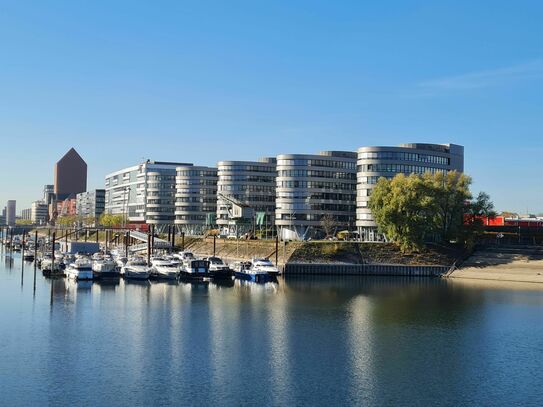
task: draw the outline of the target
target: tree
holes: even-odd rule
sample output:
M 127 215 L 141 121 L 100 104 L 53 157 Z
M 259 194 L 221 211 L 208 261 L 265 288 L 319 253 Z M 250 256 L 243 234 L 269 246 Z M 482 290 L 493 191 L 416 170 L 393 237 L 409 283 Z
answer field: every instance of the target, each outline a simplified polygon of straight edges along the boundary
M 484 192 L 480 192 L 475 199 L 468 202 L 465 207 L 463 240 L 465 245 L 469 247 L 473 245 L 484 230 L 484 224 L 483 219 L 491 219 L 497 216 L 497 214 L 494 209 L 494 205 L 490 200 L 490 196 Z
M 104 213 L 100 216 L 99 222 L 102 226 L 106 227 L 110 227 L 117 226 L 121 225 L 124 219 L 122 215 L 116 215 Z
M 399 245 L 402 251 L 408 251 L 421 249 L 426 235 L 433 231 L 433 224 L 427 221 L 430 217 L 431 200 L 428 194 L 429 189 L 424 184 L 421 177 L 415 174 L 410 175 L 398 174 L 391 180 L 381 177 L 372 192 L 369 205 L 380 232 L 384 234 L 392 241 Z
M 439 172 L 434 174 L 426 173 L 422 176 L 425 187 L 429 188 L 428 193 L 429 199 L 431 199 L 435 218 L 433 222 L 435 230 L 438 233 L 441 240 L 446 241 L 455 240 L 461 232 L 463 225 L 463 216 L 465 209 L 465 203 L 471 199 L 471 194 L 469 190 L 472 181 L 470 177 L 456 171 L 452 171 L 447 173 Z
M 399 245 L 402 251 L 419 250 L 427 240 L 437 240 L 445 242 L 453 242 L 465 243 L 473 240 L 474 229 L 470 227 L 469 219 L 481 219 L 481 216 L 495 216 L 494 208 L 487 193 L 480 193 L 474 201 L 469 190 L 472 178 L 454 171 L 446 173 L 440 172 L 436 173 L 412 174 L 408 176 L 400 173 L 390 180 L 381 177 L 373 190 L 369 205 L 380 232 L 385 234 L 389 239 Z
M 326 215 L 323 215 L 320 222 L 327 238 L 328 237 L 333 236 L 337 228 L 338 224 L 335 217 L 333 215 L 329 214 L 324 214 Z

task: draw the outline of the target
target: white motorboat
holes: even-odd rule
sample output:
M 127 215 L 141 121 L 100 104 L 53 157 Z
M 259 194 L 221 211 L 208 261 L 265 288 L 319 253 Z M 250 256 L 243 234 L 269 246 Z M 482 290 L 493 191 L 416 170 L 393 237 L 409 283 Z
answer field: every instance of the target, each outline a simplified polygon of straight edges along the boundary
M 214 278 L 231 278 L 233 274 L 231 269 L 220 257 L 212 256 L 205 259 L 205 260 L 209 261 L 209 269 L 210 275 Z
M 90 260 L 85 258 L 78 258 L 75 262 L 70 264 L 64 271 L 66 277 L 71 278 L 77 280 L 93 280 L 93 275 L 92 264 Z
M 210 277 L 209 266 L 209 261 L 205 260 L 199 260 L 193 259 L 184 262 L 183 266 L 181 268 L 181 277 L 201 279 Z
M 147 280 L 150 275 L 150 268 L 144 258 L 134 257 L 129 260 L 121 269 L 120 273 L 124 278 L 128 279 Z
M 117 267 L 117 263 L 113 259 L 109 257 L 105 257 L 100 259 L 94 260 L 92 265 L 92 269 L 96 277 L 111 277 L 118 276 L 119 272 Z
M 265 272 L 270 275 L 273 276 L 278 276 L 280 273 L 279 269 L 268 259 L 264 258 L 254 258 L 251 262 L 252 264 L 251 269 L 258 272 Z

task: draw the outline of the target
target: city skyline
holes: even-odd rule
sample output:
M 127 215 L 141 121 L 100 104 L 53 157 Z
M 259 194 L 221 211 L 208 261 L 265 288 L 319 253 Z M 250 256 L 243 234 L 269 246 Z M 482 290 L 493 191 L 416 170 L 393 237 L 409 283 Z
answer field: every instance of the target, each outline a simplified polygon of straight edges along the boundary
M 9 148 L 1 176 L 0 203 L 15 198 L 18 209 L 29 208 L 32 201 L 40 198 L 43 185 L 53 182 L 53 164 L 72 146 L 88 162 L 88 189 L 103 188 L 105 174 L 147 159 L 186 162 L 212 167 L 222 160 L 250 160 L 282 154 L 313 154 L 322 150 L 355 150 L 362 146 L 392 146 L 403 143 L 453 143 L 465 146 L 465 172 L 474 178 L 473 191 L 488 191 L 498 210 L 542 213 L 543 190 L 532 185 L 542 147 L 540 110 L 543 100 L 543 51 L 538 41 L 543 6 L 535 2 L 492 6 L 491 17 L 486 5 L 468 3 L 364 5 L 353 2 L 331 5 L 316 3 L 284 6 L 243 4 L 206 6 L 165 2 L 160 9 L 151 5 L 95 4 L 79 5 L 61 1 L 55 6 L 36 3 L 33 8 L 18 4 L 3 5 L 0 20 L 1 45 L 7 62 L 0 69 L 0 83 L 5 98 L 0 102 L 0 135 Z M 524 21 L 513 30 L 507 29 L 512 21 Z

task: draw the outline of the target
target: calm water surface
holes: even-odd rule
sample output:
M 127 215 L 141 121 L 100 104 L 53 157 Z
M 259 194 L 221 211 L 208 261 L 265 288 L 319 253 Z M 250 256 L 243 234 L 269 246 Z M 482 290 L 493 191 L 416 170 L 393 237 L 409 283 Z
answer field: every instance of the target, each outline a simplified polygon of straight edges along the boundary
M 543 405 L 543 291 L 520 285 L 516 289 L 424 279 L 342 278 L 287 279 L 275 284 L 260 285 L 235 283 L 230 286 L 210 284 L 129 283 L 122 281 L 94 284 L 44 279 L 38 270 L 34 286 L 34 267 L 29 263 L 22 272 L 19 254 L 10 262 L 0 253 L 0 406 L 36 405 L 141 406 L 158 405 L 275 405 L 279 406 L 350 405 Z

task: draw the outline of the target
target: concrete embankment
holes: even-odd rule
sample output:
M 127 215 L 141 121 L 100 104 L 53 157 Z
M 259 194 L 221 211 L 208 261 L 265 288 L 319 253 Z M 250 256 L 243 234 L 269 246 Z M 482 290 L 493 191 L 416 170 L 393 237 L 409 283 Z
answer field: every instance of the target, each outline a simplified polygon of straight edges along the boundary
M 543 283 L 543 247 L 537 246 L 491 246 L 479 248 L 463 263 L 461 267 L 450 274 L 448 278 L 461 279 L 488 280 L 531 283 Z
M 214 252 L 212 238 L 205 239 L 194 239 L 186 242 L 186 248 L 201 256 L 209 256 L 215 254 L 230 262 L 238 260 L 249 260 L 255 257 L 267 257 L 275 262 L 276 258 L 279 266 L 284 268 L 285 274 L 310 275 L 316 274 L 339 275 L 382 275 L 421 276 L 436 276 L 447 272 L 459 254 L 449 248 L 437 247 L 430 247 L 418 253 L 404 254 L 393 244 L 323 241 L 301 242 L 279 242 L 277 256 L 274 241 L 261 241 L 216 239 Z

